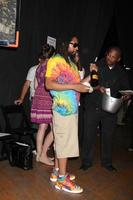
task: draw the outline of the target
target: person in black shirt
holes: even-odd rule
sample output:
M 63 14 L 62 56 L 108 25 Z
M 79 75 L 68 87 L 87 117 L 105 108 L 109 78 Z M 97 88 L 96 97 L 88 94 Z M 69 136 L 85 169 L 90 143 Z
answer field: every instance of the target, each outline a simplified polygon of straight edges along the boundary
M 107 92 L 114 97 L 118 97 L 119 90 L 124 90 L 129 89 L 129 84 L 127 75 L 123 68 L 118 64 L 121 59 L 121 50 L 117 47 L 110 47 L 106 53 L 105 57 L 100 60 L 96 63 L 98 71 L 99 85 L 95 87 L 93 92 L 85 95 L 85 100 L 84 107 L 85 105 L 84 114 L 84 126 L 82 143 L 81 148 L 81 165 L 80 169 L 85 170 L 92 166 L 93 156 L 93 150 L 96 137 L 97 133 L 97 128 L 100 122 L 101 124 L 101 165 L 110 171 L 116 171 L 116 168 L 112 164 L 112 145 L 113 133 L 116 127 L 117 113 L 113 114 L 102 110 L 102 99 L 103 93 Z M 89 70 L 86 69 L 86 76 L 90 74 Z M 122 98 L 128 98 L 130 97 L 124 96 Z

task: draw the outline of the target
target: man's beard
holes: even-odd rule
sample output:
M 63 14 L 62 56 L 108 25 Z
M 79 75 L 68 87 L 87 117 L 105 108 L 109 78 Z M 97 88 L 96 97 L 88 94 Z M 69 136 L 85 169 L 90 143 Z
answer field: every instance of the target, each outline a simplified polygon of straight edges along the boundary
M 75 52 L 74 54 L 70 53 L 68 53 L 68 55 L 73 62 L 74 62 Z

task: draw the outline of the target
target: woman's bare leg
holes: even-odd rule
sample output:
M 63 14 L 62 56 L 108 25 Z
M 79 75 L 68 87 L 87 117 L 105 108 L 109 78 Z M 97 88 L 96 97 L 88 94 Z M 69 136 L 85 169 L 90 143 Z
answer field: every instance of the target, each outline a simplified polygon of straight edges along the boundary
M 46 164 L 50 165 L 54 165 L 54 162 L 50 160 L 50 159 L 47 154 L 47 152 L 49 148 L 53 142 L 53 137 L 52 126 L 50 131 L 45 138 L 42 148 L 42 152 L 40 157 L 40 161 Z
M 46 130 L 48 126 L 47 124 L 39 124 L 39 127 L 37 132 L 36 141 L 37 155 L 36 160 L 39 161 L 40 156 L 42 152 L 42 150 L 43 142 Z
M 47 135 L 44 142 L 42 149 L 42 152 L 40 157 L 40 161 L 46 164 L 50 165 L 54 165 L 54 162 L 51 160 L 50 159 L 47 155 L 48 148 L 49 148 L 53 141 L 53 133 L 51 130 Z

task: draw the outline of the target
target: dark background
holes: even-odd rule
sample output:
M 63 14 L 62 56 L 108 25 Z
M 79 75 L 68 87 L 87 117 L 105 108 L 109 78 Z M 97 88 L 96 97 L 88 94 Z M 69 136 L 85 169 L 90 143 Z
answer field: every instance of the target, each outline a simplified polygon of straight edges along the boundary
M 79 2 L 76 0 L 27 0 L 22 0 L 20 18 L 20 36 L 19 47 L 16 49 L 0 47 L 0 104 L 6 104 L 13 103 L 15 99 L 19 96 L 22 85 L 24 82 L 29 68 L 33 65 L 37 63 L 37 57 L 43 43 L 45 42 L 48 35 L 57 39 L 63 35 L 68 36 L 71 34 L 78 35 L 80 43 L 81 61 L 83 66 L 87 67 L 90 62 L 93 62 L 96 56 L 99 58 L 103 56 L 108 46 L 119 45 L 123 52 L 123 64 L 132 69 L 133 65 L 132 54 L 132 39 L 133 35 L 132 26 L 132 9 L 131 2 L 116 0 L 83 0 Z M 133 71 L 129 69 L 130 73 Z

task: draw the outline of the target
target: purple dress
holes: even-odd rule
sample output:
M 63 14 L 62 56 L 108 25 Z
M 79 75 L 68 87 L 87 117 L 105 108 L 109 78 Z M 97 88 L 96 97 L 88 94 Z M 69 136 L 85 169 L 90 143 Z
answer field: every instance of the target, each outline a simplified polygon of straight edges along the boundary
M 39 65 L 36 71 L 36 77 L 38 84 L 37 88 L 36 88 L 34 96 L 32 101 L 31 110 L 31 122 L 41 124 L 41 123 L 45 123 L 48 124 L 52 122 L 52 98 L 49 92 L 50 91 L 47 91 L 44 84 L 45 84 L 45 77 L 46 69 L 46 65 Z

